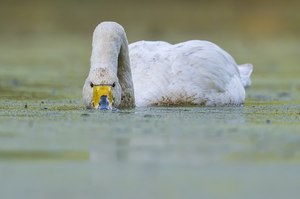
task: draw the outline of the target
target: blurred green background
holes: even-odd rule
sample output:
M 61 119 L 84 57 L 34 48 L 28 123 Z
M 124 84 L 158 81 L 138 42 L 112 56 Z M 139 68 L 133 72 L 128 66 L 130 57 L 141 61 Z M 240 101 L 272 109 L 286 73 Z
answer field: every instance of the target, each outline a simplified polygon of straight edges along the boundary
M 281 39 L 284 37 L 296 37 L 299 35 L 300 27 L 299 23 L 300 15 L 298 11 L 299 1 L 258 0 L 246 1 L 231 0 L 225 1 L 185 0 L 155 0 L 151 1 L 139 0 L 132 0 L 128 1 L 118 0 L 89 0 L 85 1 L 73 0 L 64 0 L 42 1 L 29 0 L 25 1 L 9 0 L 1 0 L 1 33 L 17 36 L 34 36 L 48 34 L 71 34 L 87 36 L 92 31 L 96 24 L 102 21 L 107 20 L 117 21 L 125 26 L 129 34 L 129 40 L 144 39 L 162 39 L 174 41 L 184 40 L 190 38 L 203 38 L 212 39 L 217 35 L 223 35 L 224 40 L 229 36 L 254 41 L 261 39 Z
M 299 90 L 299 84 L 290 88 L 292 79 L 296 80 L 300 71 L 299 66 L 300 36 L 300 22 L 299 1 L 280 1 L 264 0 L 242 1 L 236 0 L 220 1 L 212 0 L 208 1 L 186 0 L 157 0 L 145 1 L 133 0 L 129 1 L 115 0 L 89 0 L 85 1 L 71 0 L 33 1 L 1 0 L 0 6 L 0 97 L 7 99 L 58 98 L 80 98 L 82 85 L 89 69 L 89 60 L 91 49 L 91 39 L 93 30 L 97 24 L 103 21 L 116 21 L 124 26 L 130 43 L 139 40 L 163 40 L 173 43 L 194 39 L 208 40 L 218 44 L 232 55 L 238 63 L 252 62 L 255 68 L 253 76 L 253 86 L 255 90 L 270 88 L 275 84 L 285 89 Z M 291 82 L 278 82 L 279 77 L 291 80 Z

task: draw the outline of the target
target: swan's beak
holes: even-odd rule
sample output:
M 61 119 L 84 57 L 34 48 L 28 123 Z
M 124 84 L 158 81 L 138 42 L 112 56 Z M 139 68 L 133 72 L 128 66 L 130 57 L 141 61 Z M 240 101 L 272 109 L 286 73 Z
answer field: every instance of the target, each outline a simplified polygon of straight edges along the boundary
M 111 86 L 103 85 L 93 86 L 93 104 L 95 109 L 106 110 L 112 109 L 113 100 L 112 94 L 112 90 Z

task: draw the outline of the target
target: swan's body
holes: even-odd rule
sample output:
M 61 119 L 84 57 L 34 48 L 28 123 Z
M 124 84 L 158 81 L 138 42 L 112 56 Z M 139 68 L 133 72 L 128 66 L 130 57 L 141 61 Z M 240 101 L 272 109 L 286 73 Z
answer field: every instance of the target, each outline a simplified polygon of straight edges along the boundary
M 83 96 L 85 104 L 88 108 L 92 108 L 92 92 L 89 84 L 111 84 L 116 83 L 116 87 L 113 89 L 114 101 L 114 107 L 152 106 L 159 105 L 173 105 L 177 106 L 184 105 L 238 105 L 243 104 L 245 97 L 245 92 L 244 87 L 251 85 L 250 77 L 252 70 L 252 65 L 246 64 L 239 67 L 231 56 L 219 47 L 211 42 L 195 40 L 172 45 L 165 42 L 150 42 L 142 41 L 131 44 L 128 51 L 126 35 L 122 27 L 116 23 L 112 22 L 105 22 L 98 25 L 94 32 L 93 41 L 93 49 L 91 59 L 91 69 L 83 90 Z

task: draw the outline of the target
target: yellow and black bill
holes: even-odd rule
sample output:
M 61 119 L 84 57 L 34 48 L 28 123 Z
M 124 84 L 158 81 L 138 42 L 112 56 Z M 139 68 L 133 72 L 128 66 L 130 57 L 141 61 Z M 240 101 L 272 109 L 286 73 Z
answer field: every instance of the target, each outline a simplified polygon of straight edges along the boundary
M 93 88 L 93 105 L 95 109 L 105 110 L 109 110 L 112 109 L 113 104 L 113 100 L 112 87 L 111 85 L 94 85 Z

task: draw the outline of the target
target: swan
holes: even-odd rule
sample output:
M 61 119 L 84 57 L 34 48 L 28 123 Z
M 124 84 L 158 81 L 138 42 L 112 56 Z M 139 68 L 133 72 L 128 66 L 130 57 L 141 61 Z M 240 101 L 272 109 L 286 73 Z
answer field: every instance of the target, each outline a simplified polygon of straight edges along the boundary
M 173 45 L 169 43 L 161 41 L 139 41 L 128 45 L 126 34 L 123 27 L 119 24 L 115 22 L 102 22 L 94 30 L 92 42 L 92 50 L 90 62 L 90 70 L 84 84 L 82 93 L 85 106 L 89 109 L 98 109 L 105 110 L 115 108 L 128 108 L 148 106 L 184 106 L 191 105 L 210 106 L 243 105 L 245 98 L 245 88 L 251 85 L 250 75 L 251 75 L 253 68 L 252 64 L 237 65 L 232 56 L 215 44 L 208 41 L 193 40 Z

